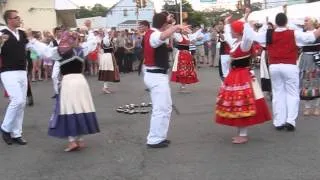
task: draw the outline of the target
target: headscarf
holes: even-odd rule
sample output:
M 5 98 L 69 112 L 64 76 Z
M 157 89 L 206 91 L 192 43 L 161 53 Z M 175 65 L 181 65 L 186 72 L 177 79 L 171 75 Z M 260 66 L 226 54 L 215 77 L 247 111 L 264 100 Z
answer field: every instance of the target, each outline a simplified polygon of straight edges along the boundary
M 233 32 L 239 34 L 243 34 L 244 26 L 244 22 L 238 20 L 231 23 L 231 28 Z
M 61 40 L 58 46 L 58 51 L 61 56 L 68 54 L 68 52 L 72 52 L 73 48 L 77 47 L 78 45 L 78 40 L 79 36 L 78 33 L 74 32 L 70 32 L 66 31 L 62 34 Z

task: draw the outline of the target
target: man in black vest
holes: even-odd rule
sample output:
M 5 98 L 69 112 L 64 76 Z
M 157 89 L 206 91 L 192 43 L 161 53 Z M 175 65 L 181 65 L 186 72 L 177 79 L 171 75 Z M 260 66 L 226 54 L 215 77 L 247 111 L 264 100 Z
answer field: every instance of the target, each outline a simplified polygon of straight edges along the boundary
M 28 42 L 28 38 L 24 31 L 18 30 L 21 24 L 21 20 L 16 10 L 8 10 L 4 12 L 3 18 L 8 26 L 0 32 L 2 37 L 6 36 L 8 38 L 3 44 L 1 48 L 2 67 L 1 68 L 1 79 L 6 90 L 9 96 L 10 100 L 1 128 L 3 140 L 9 145 L 16 143 L 22 145 L 28 144 L 22 137 L 22 126 L 23 122 L 25 105 L 26 105 L 27 89 L 26 52 L 26 46 Z
M 169 146 L 170 141 L 166 139 L 169 126 L 172 109 L 172 105 L 171 92 L 169 84 L 169 79 L 167 71 L 169 67 L 169 60 L 168 49 L 166 44 L 168 39 L 176 32 L 183 30 L 189 30 L 188 26 L 178 25 L 172 25 L 173 20 L 173 16 L 167 13 L 160 13 L 154 15 L 153 20 L 153 28 L 149 29 L 145 34 L 144 41 L 144 81 L 146 85 L 150 92 L 152 104 L 152 114 L 151 116 L 149 133 L 147 139 L 147 146 L 151 148 L 164 148 Z

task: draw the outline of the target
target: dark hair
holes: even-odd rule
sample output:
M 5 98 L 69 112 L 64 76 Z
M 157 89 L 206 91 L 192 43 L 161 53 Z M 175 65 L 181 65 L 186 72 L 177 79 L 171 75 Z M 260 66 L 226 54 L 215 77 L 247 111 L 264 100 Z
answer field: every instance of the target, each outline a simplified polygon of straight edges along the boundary
M 56 27 L 56 29 L 55 27 L 53 31 L 55 32 L 53 32 L 55 36 L 58 30 L 59 31 L 63 29 L 60 27 Z
M 286 25 L 288 21 L 288 19 L 286 15 L 287 14 L 282 13 L 278 13 L 276 16 L 275 21 L 277 26 L 278 26 L 282 27 Z
M 16 10 L 6 10 L 3 15 L 3 20 L 4 18 L 6 25 L 8 23 L 8 19 L 9 19 L 12 13 L 18 13 L 18 11 Z
M 139 25 L 147 26 L 146 27 L 150 28 L 150 23 L 148 21 L 144 20 L 145 21 L 141 21 L 140 20 Z
M 222 22 L 224 25 L 225 23 L 223 19 L 220 19 L 217 24 L 219 24 L 219 22 Z
M 270 22 L 268 22 L 267 25 L 272 27 L 272 29 L 274 29 L 274 25 Z
M 167 17 L 168 13 L 166 12 L 161 12 L 163 13 L 158 13 L 153 16 L 153 20 L 152 25 L 154 28 L 160 29 L 167 21 Z

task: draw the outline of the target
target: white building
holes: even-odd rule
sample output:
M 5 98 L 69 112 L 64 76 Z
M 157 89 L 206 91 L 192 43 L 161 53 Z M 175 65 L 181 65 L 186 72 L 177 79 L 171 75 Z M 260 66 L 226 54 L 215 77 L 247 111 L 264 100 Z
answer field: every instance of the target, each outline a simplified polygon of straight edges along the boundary
M 78 6 L 74 4 L 71 0 L 0 0 L 0 13 L 3 14 L 5 10 L 12 9 L 18 10 L 19 14 L 22 18 L 23 24 L 22 23 L 23 28 L 31 28 L 36 31 L 51 30 L 57 26 L 62 25 L 69 27 L 76 27 L 75 13 Z M 5 23 L 1 15 L 0 19 L 0 23 Z
M 90 20 L 91 22 L 91 24 L 92 28 L 97 29 L 101 28 L 105 28 L 106 26 L 106 19 L 105 17 L 97 16 L 98 17 L 94 17 L 84 18 L 76 19 L 77 25 L 77 27 L 81 27 L 84 26 L 84 22 L 87 20 Z
M 106 27 L 109 28 L 116 27 L 120 29 L 126 29 L 135 28 L 137 24 L 137 20 L 146 20 L 150 22 L 151 22 L 154 14 L 154 10 L 155 10 L 153 2 L 152 2 L 148 0 L 147 1 L 146 7 L 144 8 L 139 9 L 138 17 L 137 15 L 136 0 L 121 0 L 109 9 L 106 15 Z

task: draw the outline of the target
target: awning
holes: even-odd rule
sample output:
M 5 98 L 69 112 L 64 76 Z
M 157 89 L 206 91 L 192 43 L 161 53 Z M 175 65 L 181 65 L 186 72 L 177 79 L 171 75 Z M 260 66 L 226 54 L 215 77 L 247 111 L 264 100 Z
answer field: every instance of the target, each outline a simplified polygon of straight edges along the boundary
M 79 9 L 79 5 L 78 7 L 75 3 L 70 0 L 55 0 L 55 9 L 58 10 L 70 10 Z

